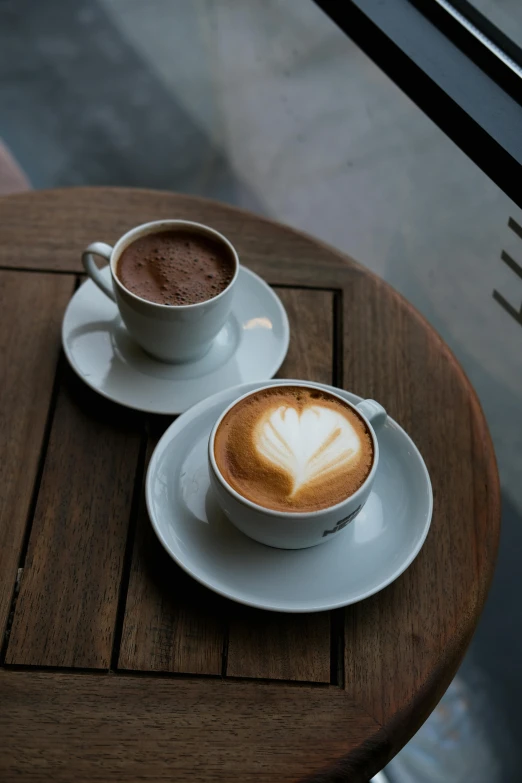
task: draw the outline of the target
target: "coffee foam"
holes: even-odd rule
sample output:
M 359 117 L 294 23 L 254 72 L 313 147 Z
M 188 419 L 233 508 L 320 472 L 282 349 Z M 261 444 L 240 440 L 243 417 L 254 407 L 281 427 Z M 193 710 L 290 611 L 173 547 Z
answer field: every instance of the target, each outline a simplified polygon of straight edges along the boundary
M 243 496 L 261 505 L 275 510 L 296 511 L 311 511 L 336 504 L 352 494 L 361 486 L 370 471 L 373 460 L 373 444 L 365 423 L 351 407 L 329 393 L 305 387 L 272 387 L 250 396 L 236 405 L 223 419 L 216 434 L 214 450 L 217 463 L 225 480 Z
M 253 442 L 258 453 L 263 459 L 285 471 L 291 479 L 293 486 L 290 497 L 294 496 L 302 487 L 308 487 L 320 478 L 326 478 L 337 471 L 342 470 L 359 457 L 361 449 L 361 442 L 354 427 L 341 412 L 318 404 L 309 404 L 300 411 L 290 405 L 280 405 L 276 408 L 269 408 L 260 418 L 254 429 Z
M 228 248 L 213 238 L 187 230 L 164 230 L 138 237 L 123 250 L 116 266 L 116 275 L 125 288 L 141 298 L 162 305 L 181 306 L 199 303 L 213 298 L 225 290 L 232 280 L 235 270 L 234 260 Z

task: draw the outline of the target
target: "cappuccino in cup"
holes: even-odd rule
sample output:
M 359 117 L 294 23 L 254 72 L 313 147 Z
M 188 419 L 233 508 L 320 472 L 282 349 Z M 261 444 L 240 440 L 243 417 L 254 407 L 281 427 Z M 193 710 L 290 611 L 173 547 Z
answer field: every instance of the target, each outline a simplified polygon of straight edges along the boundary
M 371 470 L 374 454 L 372 439 L 365 421 L 350 405 L 325 391 L 300 386 L 285 386 L 265 389 L 244 398 L 225 415 L 217 430 L 214 443 L 214 452 L 217 465 L 225 481 L 247 500 L 269 509 L 288 512 L 310 512 L 333 506 L 355 493 L 363 484 Z
M 208 459 L 211 484 L 218 504 L 229 519 L 239 530 L 260 543 L 286 549 L 299 549 L 330 541 L 357 517 L 369 497 L 378 467 L 379 449 L 375 429 L 380 429 L 386 423 L 386 411 L 374 400 L 364 400 L 354 405 L 332 390 L 302 381 L 281 381 L 244 393 L 228 406 L 215 423 L 209 439 Z

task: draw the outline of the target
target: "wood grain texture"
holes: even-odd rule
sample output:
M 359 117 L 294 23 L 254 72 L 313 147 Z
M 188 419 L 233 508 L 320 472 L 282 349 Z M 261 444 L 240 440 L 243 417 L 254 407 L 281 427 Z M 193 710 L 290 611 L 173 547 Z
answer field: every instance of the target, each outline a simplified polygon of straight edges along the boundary
M 230 611 L 227 672 L 228 676 L 323 682 L 330 682 L 330 616 L 329 612 L 306 615 L 285 615 L 269 612 L 257 612 L 236 607 Z M 311 380 L 326 383 L 332 383 L 333 351 L 333 296 L 332 292 L 298 289 L 276 289 L 289 316 L 291 339 L 288 353 L 277 377 Z
M 428 539 L 413 565 L 382 593 L 346 610 L 346 690 L 383 725 L 399 724 L 411 736 L 423 722 L 443 694 L 457 668 L 473 632 L 489 584 L 499 531 L 498 524 L 488 525 L 488 521 L 499 516 L 498 483 L 493 452 L 478 403 L 454 357 L 423 319 L 386 285 L 371 278 L 357 277 L 344 292 L 344 336 L 346 376 L 357 381 L 352 387 L 359 395 L 378 398 L 413 438 L 424 457 L 430 474 L 434 493 L 434 515 Z M 402 735 L 395 751 L 409 738 Z M 371 363 L 362 357 L 372 356 Z
M 1 670 L 0 712 L 8 729 L 0 762 L 8 773 L 0 779 L 106 779 L 108 770 L 121 780 L 175 778 L 196 780 L 289 780 L 358 781 L 373 775 L 414 733 L 450 683 L 479 618 L 493 572 L 500 522 L 498 475 L 488 431 L 473 389 L 444 343 L 412 307 L 383 282 L 334 249 L 290 229 L 213 202 L 159 192 L 84 188 L 19 195 L 0 200 L 0 266 L 65 272 L 56 281 L 80 269 L 80 251 L 93 239 L 112 241 L 134 224 L 159 217 L 184 217 L 209 223 L 225 233 L 236 244 L 242 260 L 280 290 L 292 323 L 292 342 L 280 375 L 331 381 L 333 345 L 340 351 L 333 359 L 334 381 L 359 394 L 379 399 L 417 442 L 430 470 L 435 492 L 434 524 L 423 550 L 408 571 L 385 591 L 345 611 L 345 687 L 282 684 L 277 678 L 327 681 L 329 615 L 298 618 L 263 615 L 216 600 L 213 622 L 229 621 L 228 676 L 272 678 L 270 685 L 208 676 L 191 683 L 177 677 L 39 674 Z M 9 663 L 107 668 L 115 635 L 116 610 L 139 448 L 139 417 L 109 405 L 81 386 L 68 384 L 60 390 L 7 657 Z M 120 667 L 177 672 L 183 667 L 211 675 L 218 669 L 218 634 L 203 611 L 206 592 L 188 580 L 181 581 L 182 611 L 147 560 L 147 531 L 139 523 L 120 653 Z M 44 328 L 41 338 L 29 330 L 16 351 L 32 366 L 21 386 L 20 410 L 49 392 L 56 346 Z M 24 434 L 13 439 L 22 458 L 11 478 L 13 496 L 34 482 L 34 453 Z M 27 416 L 40 442 L 45 413 L 31 411 Z M 14 289 L 12 306 L 18 320 L 23 309 L 23 286 Z M 45 311 L 46 286 L 34 290 Z M 16 278 L 33 278 L 32 272 L 16 272 Z M 7 402 L 15 411 L 18 401 L 11 395 Z M 21 463 L 29 449 L 33 463 Z
M 20 589 L 6 659 L 10 664 L 109 668 L 119 591 L 140 443 L 141 416 L 99 398 L 68 371 L 60 390 Z
M 0 779 L 6 783 L 16 780 L 88 783 L 95 781 L 192 781 L 196 783 L 295 783 L 302 780 L 311 783 L 364 783 L 376 770 L 388 751 L 386 737 L 374 720 L 350 702 L 340 689 L 231 682 L 210 679 L 188 680 L 157 678 L 142 678 L 106 675 L 51 674 L 0 671 L 0 732 L 3 741 L 0 756 Z
M 335 250 L 292 229 L 216 201 L 159 191 L 108 187 L 80 187 L 33 192 L 0 199 L 0 266 L 82 272 L 81 253 L 89 243 L 98 240 L 113 243 L 132 227 L 150 220 L 180 218 L 208 224 L 225 234 L 234 243 L 242 262 L 273 283 L 317 286 L 320 268 L 320 288 L 335 287 L 336 274 L 340 263 L 339 255 Z M 24 242 L 29 224 L 39 241 L 35 243 Z M 300 270 L 296 276 L 296 263 Z
M 238 609 L 232 604 L 222 600 L 192 581 L 171 561 L 157 541 L 142 504 L 134 549 L 118 667 L 125 669 L 211 674 L 222 674 L 225 614 L 229 616 L 230 626 L 227 673 L 232 676 L 271 678 L 330 682 L 330 623 L 328 614 L 295 617 L 249 612 L 238 617 Z M 286 307 L 291 325 L 292 339 L 288 356 L 279 374 L 330 382 L 332 370 L 332 318 L 333 296 L 330 292 L 286 289 L 277 290 Z M 164 420 L 153 420 L 149 449 L 149 456 L 166 425 Z
M 2 640 L 10 607 L 42 445 L 53 385 L 59 349 L 59 326 L 64 308 L 72 292 L 74 281 L 51 275 L 39 274 L 23 277 L 12 272 L 0 272 L 0 557 L 0 640 Z
M 276 377 L 281 378 L 294 378 L 328 384 L 333 384 L 334 350 L 334 294 L 330 291 L 309 290 L 297 288 L 281 288 L 276 286 L 275 289 L 285 308 L 289 319 L 291 339 L 287 355 Z
M 159 542 L 150 524 L 142 491 L 126 604 L 118 665 L 120 669 L 221 675 L 224 637 L 223 604 L 227 603 L 191 579 L 172 561 Z M 170 421 L 160 417 L 151 421 L 151 432 L 148 443 L 147 465 L 156 443 Z

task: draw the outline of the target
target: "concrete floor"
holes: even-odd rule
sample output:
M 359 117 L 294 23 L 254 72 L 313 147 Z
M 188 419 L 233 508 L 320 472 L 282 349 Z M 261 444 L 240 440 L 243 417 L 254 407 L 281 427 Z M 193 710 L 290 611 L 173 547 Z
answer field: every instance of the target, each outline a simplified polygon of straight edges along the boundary
M 478 392 L 490 425 L 497 453 L 503 492 L 503 535 L 495 580 L 475 639 L 453 690 L 413 743 L 395 763 L 396 780 L 431 783 L 430 772 L 418 773 L 419 754 L 425 761 L 442 740 L 448 714 L 458 716 L 458 739 L 444 756 L 453 766 L 433 781 L 488 783 L 520 781 L 522 678 L 521 570 L 522 534 L 522 398 L 522 328 L 491 296 L 495 288 L 518 310 L 522 301 L 522 281 L 499 260 L 503 248 L 522 265 L 522 241 L 506 226 L 510 214 L 522 224 L 522 212 L 394 86 L 309 0 L 95 0 L 4 1 L 0 3 L 0 137 L 8 144 L 36 188 L 80 184 L 144 185 L 210 196 L 257 211 L 307 231 L 344 250 L 388 280 L 422 312 L 454 350 Z M 431 772 L 443 763 L 438 751 Z

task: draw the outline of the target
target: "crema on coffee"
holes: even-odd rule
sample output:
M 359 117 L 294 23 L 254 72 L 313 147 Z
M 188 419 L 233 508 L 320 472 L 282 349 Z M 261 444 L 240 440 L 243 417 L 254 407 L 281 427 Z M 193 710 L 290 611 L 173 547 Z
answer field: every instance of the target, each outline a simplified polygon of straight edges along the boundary
M 214 454 L 218 468 L 226 482 L 243 497 L 268 509 L 293 512 L 310 512 L 340 503 L 359 489 L 370 472 L 374 457 L 373 442 L 365 421 L 346 403 L 325 391 L 301 386 L 276 386 L 252 394 L 240 401 L 225 415 L 216 432 L 214 443 Z

